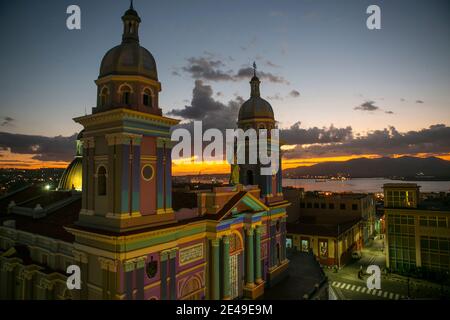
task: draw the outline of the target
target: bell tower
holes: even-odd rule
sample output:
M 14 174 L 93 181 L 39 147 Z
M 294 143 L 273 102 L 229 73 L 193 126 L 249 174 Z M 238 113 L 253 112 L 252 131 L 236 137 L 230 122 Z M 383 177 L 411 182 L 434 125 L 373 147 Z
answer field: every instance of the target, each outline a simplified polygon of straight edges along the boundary
M 145 48 L 140 46 L 139 35 L 139 28 L 141 20 L 131 1 L 130 8 L 126 11 L 122 17 L 123 28 L 122 41 L 120 45 L 114 47 L 107 52 L 102 60 L 98 79 L 95 82 L 97 86 L 97 105 L 93 109 L 93 113 L 124 107 L 141 112 L 158 115 L 162 115 L 158 97 L 161 90 L 161 84 L 158 80 L 156 64 L 155 60 L 151 53 Z
M 171 153 L 170 128 L 180 121 L 163 116 L 158 106 L 158 95 L 162 87 L 158 80 L 155 60 L 148 50 L 140 46 L 138 31 L 141 20 L 132 5 L 121 18 L 124 26 L 121 44 L 108 51 L 102 60 L 99 76 L 96 82 L 98 89 L 97 106 L 93 108 L 91 114 L 73 119 L 84 127 L 82 142 L 84 155 L 82 165 L 83 178 L 82 207 L 77 224 L 84 227 L 119 232 L 139 229 L 153 225 L 159 225 L 174 221 L 174 214 L 172 209 L 171 164 Z
M 250 98 L 240 107 L 237 125 L 242 130 L 254 129 L 258 138 L 262 133 L 260 129 L 267 130 L 267 148 L 270 149 L 271 134 L 271 130 L 275 128 L 276 124 L 272 107 L 265 99 L 261 98 L 260 91 L 260 86 L 261 82 L 256 74 L 256 64 L 253 62 L 253 76 L 250 81 Z M 261 173 L 261 169 L 265 167 L 259 160 L 259 155 L 256 164 L 249 164 L 249 152 L 251 143 L 247 139 L 245 143 L 246 157 L 246 164 L 239 164 L 239 183 L 246 185 L 258 185 L 261 190 L 261 196 L 265 198 L 269 202 L 273 199 L 282 197 L 281 155 L 279 151 L 279 162 L 278 171 L 272 173 L 268 175 Z M 254 150 L 260 150 L 256 140 L 256 145 Z

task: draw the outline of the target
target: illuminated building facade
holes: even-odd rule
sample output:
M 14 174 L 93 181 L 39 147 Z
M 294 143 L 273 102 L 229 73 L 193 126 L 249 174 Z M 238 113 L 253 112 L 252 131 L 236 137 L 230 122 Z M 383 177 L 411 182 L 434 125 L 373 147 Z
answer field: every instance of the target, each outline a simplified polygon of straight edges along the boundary
M 421 199 L 418 185 L 410 183 L 400 183 L 396 184 L 384 184 L 384 191 L 385 207 L 384 205 L 386 234 L 385 242 L 387 259 L 386 258 L 387 267 L 396 272 L 416 272 L 424 275 L 444 273 L 450 271 L 450 208 L 448 195 L 442 194 L 438 198 Z
M 149 51 L 140 46 L 138 32 L 141 19 L 131 6 L 123 16 L 123 30 L 122 43 L 108 51 L 103 58 L 97 83 L 98 101 L 91 114 L 73 119 L 84 127 L 82 134 L 82 192 L 61 190 L 39 195 L 40 203 L 48 202 L 39 216 L 24 215 L 22 207 L 32 195 L 29 188 L 0 198 L 0 265 L 2 285 L 1 298 L 12 299 L 219 299 L 257 298 L 263 295 L 265 287 L 272 286 L 286 275 L 288 264 L 286 257 L 286 207 L 290 204 L 282 198 L 280 173 L 263 178 L 257 175 L 258 166 L 240 172 L 240 184 L 212 189 L 198 194 L 197 208 L 184 208 L 177 211 L 172 208 L 172 182 L 170 129 L 180 121 L 163 116 L 157 99 L 162 86 L 158 80 L 155 60 Z M 240 108 L 246 112 L 248 104 L 255 113 L 238 119 L 239 123 L 275 125 L 273 113 L 261 120 L 259 110 L 266 111 L 270 108 L 261 98 L 253 99 L 255 81 L 259 82 L 255 76 L 251 83 L 253 97 Z M 81 266 L 82 290 L 68 290 L 65 284 L 67 266 L 73 264 Z M 49 197 L 62 197 L 56 206 Z M 29 208 L 30 215 L 36 211 Z

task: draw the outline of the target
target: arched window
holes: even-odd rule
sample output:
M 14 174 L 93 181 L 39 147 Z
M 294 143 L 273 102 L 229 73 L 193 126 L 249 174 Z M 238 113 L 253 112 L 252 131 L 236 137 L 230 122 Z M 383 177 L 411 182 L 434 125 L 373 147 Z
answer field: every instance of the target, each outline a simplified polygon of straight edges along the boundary
M 97 174 L 97 178 L 98 194 L 99 196 L 103 196 L 106 195 L 106 169 L 104 166 L 100 166 L 98 169 Z
M 126 105 L 130 105 L 131 103 L 131 88 L 127 85 L 123 85 L 122 87 L 121 85 L 120 92 L 121 98 L 121 102 Z
M 195 276 L 188 279 L 183 286 L 181 290 L 181 299 L 186 300 L 199 300 L 200 298 L 200 293 L 198 292 L 202 287 L 200 280 L 196 277 Z
M 108 88 L 104 87 L 105 88 L 102 88 L 100 95 L 100 106 L 102 107 L 106 105 L 107 103 L 109 92 L 108 93 Z
M 143 105 L 147 106 L 148 107 L 152 107 L 153 105 L 152 100 L 153 96 L 151 90 L 149 88 L 145 88 L 147 89 L 144 89 L 142 99 L 143 97 Z

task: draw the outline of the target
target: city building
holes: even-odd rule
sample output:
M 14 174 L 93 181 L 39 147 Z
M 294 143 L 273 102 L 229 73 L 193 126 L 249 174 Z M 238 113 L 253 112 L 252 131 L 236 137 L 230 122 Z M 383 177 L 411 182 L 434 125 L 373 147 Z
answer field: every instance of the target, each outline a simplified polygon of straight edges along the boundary
M 386 255 L 386 263 L 388 268 L 395 272 L 416 273 L 423 276 L 434 276 L 448 273 L 450 269 L 450 257 L 449 253 L 450 239 L 450 196 L 444 193 L 431 197 L 421 197 L 419 185 L 412 183 L 391 183 L 384 185 L 384 206 L 386 235 L 385 239 Z
M 284 187 L 283 190 L 284 197 L 292 204 L 287 208 L 288 216 L 288 222 L 292 223 L 305 218 L 313 217 L 317 223 L 333 224 L 347 220 L 361 219 L 363 243 L 367 243 L 374 234 L 376 222 L 375 207 L 375 201 L 373 195 L 361 193 L 339 193 L 311 191 L 305 192 L 303 188 Z
M 315 222 L 304 222 L 300 221 L 287 224 L 287 248 L 291 247 L 297 251 L 306 252 L 312 252 L 321 265 L 343 267 L 352 257 L 352 253 L 356 251 L 359 252 L 362 247 L 361 218 L 351 221 L 346 220 L 327 224 Z
M 198 206 L 174 209 L 172 203 L 171 147 L 170 129 L 180 121 L 163 116 L 158 101 L 161 84 L 158 80 L 155 60 L 148 50 L 140 46 L 138 33 L 141 20 L 132 6 L 122 15 L 123 27 L 122 43 L 108 51 L 102 59 L 97 85 L 97 103 L 90 114 L 73 119 L 85 128 L 80 135 L 76 158 L 64 173 L 58 190 L 50 191 L 34 186 L 28 186 L 0 198 L 0 259 L 1 299 L 218 299 L 257 298 L 262 296 L 266 287 L 271 287 L 286 276 L 289 262 L 286 256 L 286 208 L 290 203 L 283 198 L 281 172 L 266 176 L 260 174 L 261 165 L 238 165 L 238 183 L 196 193 Z M 271 105 L 260 97 L 260 82 L 255 73 L 251 81 L 251 97 L 240 107 L 238 125 L 242 128 L 274 128 L 275 120 Z M 67 276 L 66 271 L 71 264 L 81 268 L 81 290 L 69 290 L 66 285 Z M 81 180 L 81 193 L 77 185 Z

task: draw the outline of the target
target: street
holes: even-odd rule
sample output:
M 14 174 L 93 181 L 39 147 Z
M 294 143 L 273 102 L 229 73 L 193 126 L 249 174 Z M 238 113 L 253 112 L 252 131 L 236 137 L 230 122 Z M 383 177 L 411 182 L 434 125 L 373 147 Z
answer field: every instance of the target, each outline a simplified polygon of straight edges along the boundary
M 388 300 L 411 299 L 440 299 L 443 295 L 441 286 L 424 280 L 410 279 L 408 284 L 408 278 L 406 277 L 392 274 L 386 275 L 382 273 L 381 280 L 381 290 L 367 288 L 367 281 L 368 275 L 364 275 L 362 280 L 358 278 L 358 272 L 361 267 L 364 273 L 369 265 L 378 265 L 382 271 L 386 265 L 385 256 L 382 250 L 383 244 L 383 240 L 375 239 L 362 250 L 362 255 L 361 259 L 351 261 L 336 273 L 331 269 L 324 270 L 329 280 L 329 285 L 333 290 L 339 300 Z M 444 295 L 448 298 L 450 294 L 449 288 L 445 288 Z

